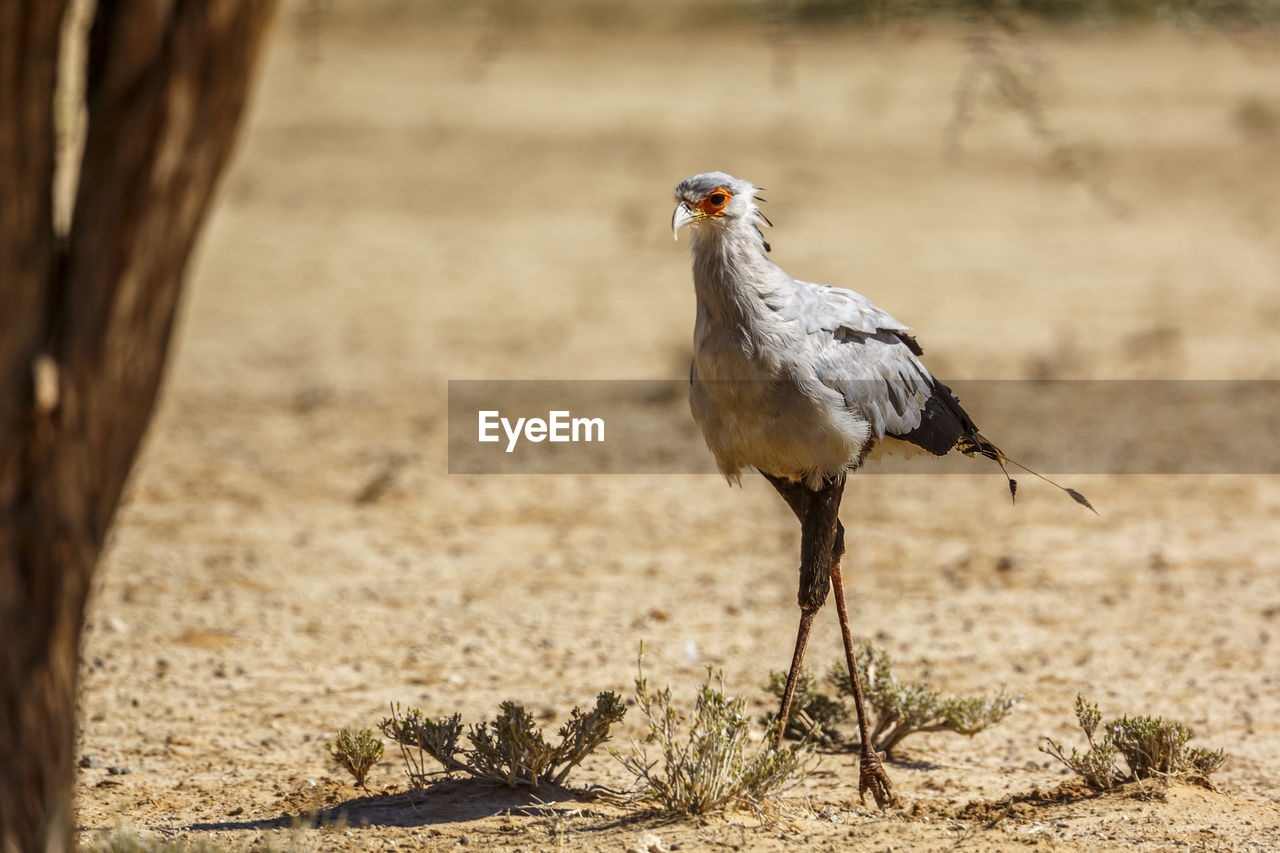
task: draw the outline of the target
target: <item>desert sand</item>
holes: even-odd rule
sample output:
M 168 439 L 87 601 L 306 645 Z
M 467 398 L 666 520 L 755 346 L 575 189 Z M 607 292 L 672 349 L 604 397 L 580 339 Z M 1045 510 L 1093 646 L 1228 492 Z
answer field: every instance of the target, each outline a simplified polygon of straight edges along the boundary
M 831 752 L 795 792 L 796 814 L 764 826 L 749 811 L 669 822 L 596 801 L 546 800 L 462 780 L 411 793 L 394 747 L 360 790 L 323 749 L 338 727 L 373 728 L 394 701 L 479 721 L 507 698 L 523 702 L 551 729 L 603 689 L 630 696 L 640 642 L 649 679 L 688 701 L 710 665 L 760 714 L 772 706 L 760 685 L 788 662 L 795 628 L 798 526 L 761 477 L 731 489 L 716 475 L 448 475 L 445 384 L 451 379 L 679 379 L 686 375 L 694 311 L 686 245 L 670 240 L 671 188 L 688 174 L 720 168 L 768 188 L 773 258 L 798 277 L 855 288 L 916 329 L 931 369 L 945 379 L 1280 378 L 1280 56 L 1263 45 L 1179 30 L 1032 32 L 1011 48 L 1031 70 L 1056 139 L 1045 141 L 985 83 L 958 152 L 947 144 L 956 88 L 970 55 L 966 30 L 767 30 L 747 24 L 693 28 L 428 19 L 388 3 L 378 15 L 281 13 L 240 147 L 193 263 L 169 377 L 95 584 L 83 654 L 82 734 L 77 808 L 84 837 L 115 827 L 237 848 L 623 850 L 653 832 L 671 849 L 1063 850 L 1280 850 L 1280 478 L 1260 475 L 1074 475 L 1100 516 L 1025 477 L 1015 507 L 998 472 L 974 461 L 970 475 L 854 476 L 843 505 L 853 629 L 892 653 L 900 675 L 956 692 L 1006 689 L 1023 697 L 1007 720 L 975 737 L 916 735 L 888 767 L 904 806 L 884 813 L 858 806 L 856 755 Z M 1181 720 L 1232 757 L 1209 789 L 1183 783 L 1089 794 L 1036 747 L 1044 736 L 1079 745 L 1071 708 L 1082 691 L 1108 715 L 1153 714 Z M 620 764 L 601 751 L 569 777 L 574 787 L 628 785 Z M 818 618 L 808 662 L 820 670 L 841 656 L 834 607 Z M 1007 451 L 1033 446 L 1039 436 L 1009 424 L 998 438 Z M 622 749 L 645 728 L 633 707 L 612 742 Z M 1078 169 L 1062 168 L 1053 145 L 1065 145 Z

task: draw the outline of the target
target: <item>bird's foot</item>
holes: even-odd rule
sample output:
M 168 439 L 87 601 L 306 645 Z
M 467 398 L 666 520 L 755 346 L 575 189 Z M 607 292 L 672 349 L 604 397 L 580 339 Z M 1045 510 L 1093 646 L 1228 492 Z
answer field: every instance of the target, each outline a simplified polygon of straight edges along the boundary
M 877 753 L 872 749 L 864 749 L 862 755 L 860 763 L 859 794 L 861 802 L 865 803 L 865 796 L 868 790 L 872 793 L 878 807 L 882 809 L 897 805 L 897 799 L 893 793 L 891 783 L 882 766 L 883 753 Z

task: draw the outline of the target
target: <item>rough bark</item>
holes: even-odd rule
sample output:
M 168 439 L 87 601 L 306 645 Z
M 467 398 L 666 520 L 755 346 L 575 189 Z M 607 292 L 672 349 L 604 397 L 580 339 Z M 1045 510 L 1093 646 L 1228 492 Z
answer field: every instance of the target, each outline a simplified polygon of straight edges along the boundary
M 0 243 L 0 853 L 74 848 L 73 808 L 76 660 L 90 579 L 150 415 L 160 381 L 185 267 L 214 187 L 227 161 L 272 8 L 268 0 L 99 0 L 90 36 L 85 85 L 87 116 L 85 144 L 70 231 L 60 240 L 53 226 L 54 94 L 65 2 L 61 0 L 0 0 Z

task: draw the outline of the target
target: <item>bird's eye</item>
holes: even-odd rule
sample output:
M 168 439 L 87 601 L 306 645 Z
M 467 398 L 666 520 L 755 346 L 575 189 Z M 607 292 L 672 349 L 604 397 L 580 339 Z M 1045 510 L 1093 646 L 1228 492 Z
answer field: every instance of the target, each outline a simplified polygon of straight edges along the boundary
M 707 201 L 712 205 L 717 206 L 717 207 L 724 204 L 727 198 L 726 193 L 717 191 L 712 193 L 707 197 Z

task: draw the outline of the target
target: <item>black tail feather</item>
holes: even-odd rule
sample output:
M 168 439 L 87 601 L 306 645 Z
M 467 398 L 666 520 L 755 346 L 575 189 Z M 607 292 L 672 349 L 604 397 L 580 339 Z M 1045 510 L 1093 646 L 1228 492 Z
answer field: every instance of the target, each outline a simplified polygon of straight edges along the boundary
M 1075 501 L 1097 514 L 1096 510 L 1080 492 L 1049 479 L 1007 455 L 980 433 L 976 425 L 962 407 L 950 388 L 935 379 L 931 396 L 925 404 L 920 425 L 909 432 L 894 437 L 914 444 L 940 457 L 955 450 L 968 455 L 980 455 L 997 463 L 1007 479 L 1012 500 L 1016 502 L 1017 482 L 1009 473 L 1007 466 L 1011 465 L 1060 489 Z M 909 346 L 915 342 L 910 339 Z
M 1010 457 L 979 433 L 975 432 L 970 436 L 966 436 L 965 440 L 957 444 L 956 449 L 968 455 L 980 454 L 997 462 L 1008 481 L 1012 501 L 1016 499 L 1017 481 L 1009 475 L 1007 466 L 1011 465 L 1063 491 L 1076 502 L 1098 515 L 1097 511 L 1085 496 L 1073 488 L 1061 485 L 1048 477 L 1033 470 L 1022 463 Z

